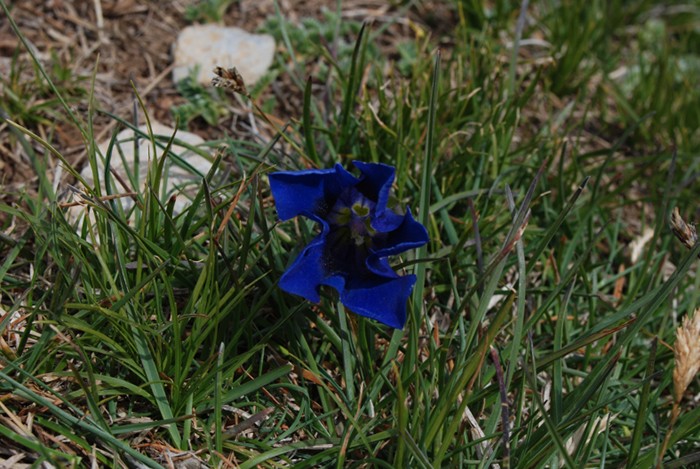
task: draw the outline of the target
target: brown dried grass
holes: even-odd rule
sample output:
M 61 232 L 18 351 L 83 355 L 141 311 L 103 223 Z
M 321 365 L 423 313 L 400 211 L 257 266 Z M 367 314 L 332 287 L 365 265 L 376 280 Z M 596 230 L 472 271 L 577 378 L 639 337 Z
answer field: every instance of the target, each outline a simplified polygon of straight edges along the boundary
M 657 463 L 657 468 L 662 467 L 664 455 L 669 444 L 675 424 L 681 412 L 681 402 L 688 387 L 700 370 L 700 308 L 697 308 L 692 317 L 687 316 L 683 318 L 681 326 L 676 329 L 676 341 L 674 345 L 673 398 L 673 403 L 670 422 Z M 673 215 L 678 215 L 676 208 Z
M 674 409 L 682 400 L 684 394 L 692 381 L 700 370 L 700 308 L 697 308 L 692 317 L 687 316 L 683 318 L 682 325 L 676 330 L 676 341 L 674 345 L 674 357 L 675 365 L 673 375 L 674 395 Z

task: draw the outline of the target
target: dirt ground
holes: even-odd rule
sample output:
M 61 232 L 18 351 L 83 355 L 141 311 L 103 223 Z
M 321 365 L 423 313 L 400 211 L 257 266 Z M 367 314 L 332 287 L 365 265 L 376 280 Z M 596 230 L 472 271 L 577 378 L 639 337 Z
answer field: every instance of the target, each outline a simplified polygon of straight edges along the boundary
M 12 17 L 61 91 L 66 94 L 70 105 L 81 119 L 87 120 L 91 78 L 94 74 L 94 95 L 97 106 L 101 111 L 129 119 L 135 107 L 133 82 L 153 119 L 174 126 L 171 108 L 184 102 L 171 79 L 172 45 L 181 29 L 191 23 L 186 18 L 187 9 L 201 2 L 182 0 L 160 2 L 137 0 L 20 0 L 10 3 Z M 73 166 L 80 168 L 85 154 L 85 142 L 74 124 L 68 119 L 51 91 L 40 78 L 29 56 L 3 13 L 0 22 L 0 71 L 3 77 L 0 104 L 2 112 L 53 144 Z M 342 2 L 342 16 L 347 19 L 389 22 L 404 15 L 392 28 L 388 35 L 413 34 L 412 24 L 424 23 L 426 29 L 440 24 L 440 17 L 451 13 L 427 5 L 406 11 L 379 0 L 349 0 Z M 34 193 L 38 180 L 33 163 L 5 122 L 0 122 L 0 200 L 7 202 L 10 195 L 23 192 Z M 240 0 L 232 2 L 225 12 L 221 23 L 254 32 L 269 18 L 276 14 L 274 0 Z M 293 22 L 306 18 L 322 18 L 324 11 L 337 9 L 336 0 L 279 0 L 278 5 L 281 16 Z M 115 120 L 99 112 L 92 118 L 97 142 L 108 139 L 116 124 Z M 219 137 L 231 124 L 214 127 L 194 122 L 188 128 L 206 139 Z M 294 102 L 302 90 L 291 90 L 282 76 L 267 92 L 287 96 Z M 284 100 L 277 99 L 279 118 L 283 121 L 295 116 L 286 115 Z M 55 177 L 56 161 L 51 157 L 46 161 L 49 178 Z M 11 93 L 20 99 L 14 105 L 5 99 Z M 46 153 L 38 144 L 32 143 L 40 156 Z

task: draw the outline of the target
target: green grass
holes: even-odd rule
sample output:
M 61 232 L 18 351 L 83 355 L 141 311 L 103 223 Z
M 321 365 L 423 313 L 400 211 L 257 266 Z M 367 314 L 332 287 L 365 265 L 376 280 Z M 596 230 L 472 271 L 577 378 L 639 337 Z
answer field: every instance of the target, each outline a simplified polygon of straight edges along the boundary
M 8 221 L 0 238 L 0 333 L 9 344 L 0 360 L 0 441 L 27 454 L 25 462 L 46 461 L 63 466 L 88 465 L 92 453 L 100 466 L 165 465 L 169 457 L 198 457 L 210 465 L 333 467 L 653 467 L 661 457 L 666 467 L 690 467 L 700 460 L 700 409 L 691 402 L 700 389 L 694 380 L 665 454 L 657 454 L 668 429 L 672 382 L 674 333 L 680 317 L 698 308 L 697 256 L 700 246 L 689 252 L 673 239 L 666 218 L 676 204 L 691 220 L 697 212 L 700 123 L 700 7 L 656 1 L 531 2 L 520 38 L 515 38 L 520 10 L 500 0 L 488 11 L 478 2 L 444 2 L 453 13 L 440 54 L 436 53 L 437 35 L 406 38 L 393 56 L 378 46 L 387 24 L 361 25 L 328 12 L 328 22 L 293 25 L 277 16 L 265 25 L 286 48 L 271 73 L 290 78 L 305 99 L 284 132 L 268 142 L 239 140 L 229 135 L 198 151 L 215 161 L 187 210 L 177 215 L 160 195 L 164 158 L 173 158 L 170 138 L 150 136 L 157 158 L 130 212 L 106 197 L 120 187 L 110 174 L 94 174 L 110 184 L 86 190 L 84 207 L 92 213 L 77 233 L 51 184 L 44 180 L 45 158 L 61 158 L 61 149 L 31 133 L 32 121 L 3 94 L 9 124 L 34 162 L 40 183 L 37 195 L 17 194 L 17 204 L 0 206 Z M 419 277 L 405 331 L 394 331 L 346 311 L 327 298 L 317 307 L 281 291 L 275 282 L 314 232 L 304 221 L 278 223 L 265 174 L 273 170 L 303 169 L 306 161 L 323 168 L 357 159 L 397 166 L 396 193 L 429 229 L 430 244 L 393 261 Z M 68 114 L 84 136 L 93 168 L 98 158 L 90 122 L 97 110 L 82 118 L 74 115 L 52 79 L 56 71 L 47 73 L 42 93 L 54 93 L 55 112 Z M 638 260 L 631 260 L 628 246 L 647 226 L 655 233 Z M 325 47 L 336 42 L 335 55 Z

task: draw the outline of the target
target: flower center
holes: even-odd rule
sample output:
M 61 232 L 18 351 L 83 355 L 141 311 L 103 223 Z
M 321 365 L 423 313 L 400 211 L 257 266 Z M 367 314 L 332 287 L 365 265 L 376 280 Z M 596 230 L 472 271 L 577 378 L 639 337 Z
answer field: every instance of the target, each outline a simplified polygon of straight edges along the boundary
M 339 197 L 328 216 L 328 220 L 332 227 L 336 228 L 346 228 L 349 236 L 355 246 L 363 246 L 369 248 L 372 242 L 372 237 L 376 234 L 376 230 L 371 226 L 371 213 L 375 203 L 365 197 L 359 192 L 352 188 L 349 194 Z

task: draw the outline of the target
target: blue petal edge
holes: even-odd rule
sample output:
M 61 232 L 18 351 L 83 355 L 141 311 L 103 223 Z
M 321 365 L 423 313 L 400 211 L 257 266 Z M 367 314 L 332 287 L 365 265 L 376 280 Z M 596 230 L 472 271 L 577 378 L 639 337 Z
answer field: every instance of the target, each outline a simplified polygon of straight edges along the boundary
M 315 215 L 322 215 L 330 209 L 341 192 L 346 188 L 356 184 L 360 181 L 344 169 L 341 165 L 337 164 L 333 169 L 273 172 L 268 175 L 270 186 L 280 220 L 287 220 L 300 215 L 310 216 Z
M 379 163 L 367 163 L 359 161 L 353 161 L 354 166 L 358 168 L 362 174 L 360 179 L 360 183 L 369 198 L 376 200 L 375 212 L 373 216 L 371 224 L 374 229 L 380 232 L 388 232 L 394 230 L 401 222 L 403 217 L 387 207 L 395 175 L 395 167 Z
M 384 246 L 372 252 L 375 257 L 385 257 L 398 254 L 405 251 L 419 247 L 425 244 L 429 241 L 429 237 L 426 228 L 413 218 L 409 207 L 402 219 L 402 223 L 393 231 L 387 234 L 387 237 L 382 244 Z
M 353 279 L 346 283 L 345 288 L 341 293 L 340 300 L 347 308 L 355 313 L 378 321 L 393 328 L 403 329 L 407 316 L 406 303 L 411 293 L 416 280 L 415 275 L 407 275 L 391 278 Z

